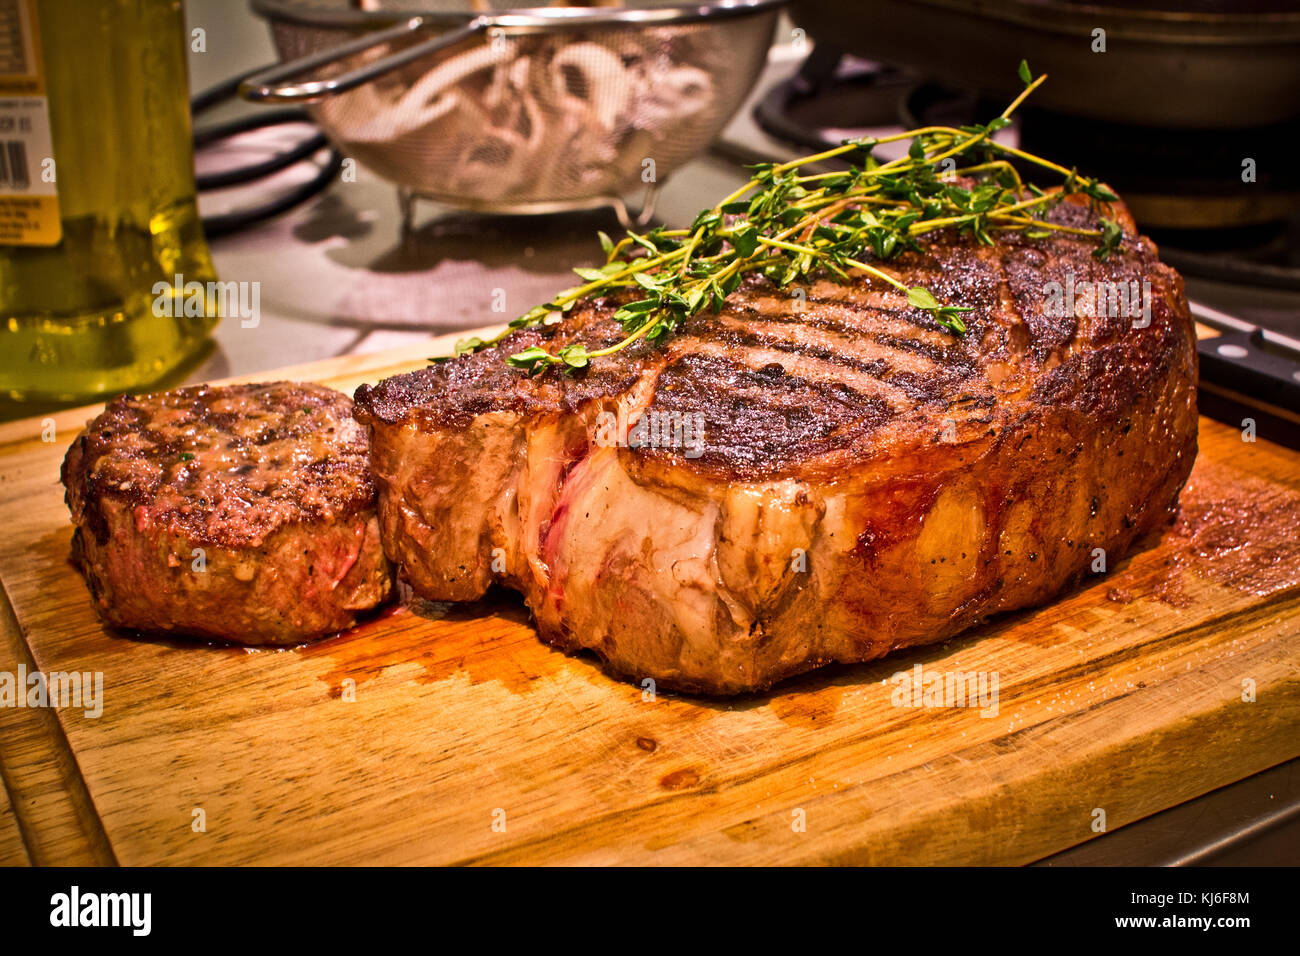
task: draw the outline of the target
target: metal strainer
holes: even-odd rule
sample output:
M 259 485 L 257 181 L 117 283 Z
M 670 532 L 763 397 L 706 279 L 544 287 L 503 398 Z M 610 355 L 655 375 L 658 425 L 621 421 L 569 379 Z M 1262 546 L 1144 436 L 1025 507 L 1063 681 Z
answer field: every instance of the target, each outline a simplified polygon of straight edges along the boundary
M 495 212 L 547 212 L 611 204 L 627 219 L 620 196 L 663 180 L 713 140 L 749 92 L 763 65 L 782 0 L 725 0 L 687 6 L 649 2 L 629 6 L 510 8 L 479 12 L 456 0 L 367 0 L 335 3 L 253 0 L 253 10 L 268 20 L 282 63 L 245 81 L 240 92 L 251 101 L 306 103 L 323 130 L 348 154 L 404 189 L 456 206 Z

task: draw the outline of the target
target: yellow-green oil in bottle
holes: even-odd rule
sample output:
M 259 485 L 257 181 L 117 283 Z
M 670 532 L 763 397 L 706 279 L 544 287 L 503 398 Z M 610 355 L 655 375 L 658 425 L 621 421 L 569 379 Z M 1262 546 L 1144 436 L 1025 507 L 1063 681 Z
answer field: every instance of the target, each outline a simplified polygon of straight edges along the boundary
M 186 317 L 183 301 L 170 301 L 176 278 L 205 284 L 216 279 L 196 209 L 186 67 L 186 40 L 183 13 L 178 0 L 35 0 L 26 11 L 34 22 L 43 66 L 60 236 L 54 245 L 0 244 L 0 395 L 15 401 L 70 401 L 136 389 L 164 381 L 199 355 L 217 319 L 210 308 Z M 28 155 L 29 179 L 39 174 L 41 157 Z M 0 103 L 9 94 L 0 85 Z

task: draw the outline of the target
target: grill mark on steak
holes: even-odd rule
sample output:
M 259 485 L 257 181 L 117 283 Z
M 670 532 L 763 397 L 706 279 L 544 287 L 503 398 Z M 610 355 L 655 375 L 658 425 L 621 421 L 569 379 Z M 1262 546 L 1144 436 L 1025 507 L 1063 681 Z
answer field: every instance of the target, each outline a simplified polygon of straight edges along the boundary
M 847 445 L 855 433 L 877 426 L 895 415 L 885 399 L 863 394 L 843 382 L 814 380 L 783 370 L 777 362 L 757 368 L 738 362 L 728 355 L 691 352 L 670 363 L 658 376 L 652 410 L 674 416 L 701 414 L 704 424 L 705 448 L 699 463 L 752 471 L 781 465 Z M 660 451 L 680 456 L 682 449 L 635 449 L 650 455 Z
M 751 352 L 765 356 L 775 352 L 790 356 L 792 360 L 803 358 L 880 378 L 890 369 L 890 363 L 882 357 L 863 357 L 845 349 L 833 347 L 838 343 L 823 337 L 821 341 L 809 341 L 810 336 L 785 334 L 792 328 L 802 332 L 804 327 L 791 324 L 783 328 L 774 323 L 746 323 L 734 317 L 722 317 L 719 321 L 720 329 L 708 331 L 699 336 L 700 341 L 738 347 L 730 350 L 739 355 Z M 826 369 L 827 375 L 835 375 L 838 369 Z
M 924 340 L 904 338 L 882 333 L 875 337 L 876 341 L 883 346 L 898 352 L 909 353 L 928 359 L 932 366 L 937 369 L 944 368 L 960 369 L 971 375 L 975 372 L 975 364 L 965 351 L 951 345 L 937 345 Z
M 753 298 L 736 302 L 734 313 L 739 318 L 794 324 L 817 330 L 823 330 L 876 341 L 884 334 L 903 339 L 914 339 L 933 346 L 943 347 L 950 343 L 949 333 L 899 319 L 895 313 L 882 308 L 867 307 L 851 301 L 840 301 L 810 296 L 799 310 L 790 309 L 788 299 L 784 309 L 778 307 L 779 300 L 770 297 L 757 295 Z
M 901 367 L 915 371 L 931 371 L 933 362 L 919 360 L 911 354 L 884 345 L 871 336 L 849 333 L 794 321 L 776 321 L 768 319 L 748 320 L 733 316 L 724 316 L 719 320 L 727 330 L 749 338 L 753 343 L 785 348 L 835 364 L 842 364 L 883 378 L 890 371 Z
M 942 353 L 936 355 L 924 343 L 917 343 L 909 350 L 905 341 L 893 347 L 869 337 L 851 341 L 841 336 L 817 336 L 824 344 L 816 344 L 772 334 L 772 323 L 760 322 L 743 325 L 738 319 L 724 318 L 728 333 L 715 337 L 756 348 L 772 349 L 860 372 L 878 379 L 894 389 L 893 404 L 898 407 L 931 403 L 950 393 L 956 383 L 976 378 L 976 368 L 966 359 L 944 362 Z M 835 380 L 838 372 L 832 368 L 824 370 L 826 379 Z M 880 396 L 877 391 L 855 388 L 859 394 Z M 860 358 L 863 354 L 880 357 Z
M 707 363 L 699 366 L 700 374 L 721 376 L 720 380 L 711 384 L 711 390 L 720 392 L 731 383 L 727 373 L 732 366 L 753 371 L 779 366 L 792 376 L 794 381 L 820 384 L 834 389 L 848 405 L 859 404 L 865 408 L 870 404 L 881 402 L 896 411 L 908 404 L 906 394 L 870 371 L 854 369 L 849 363 L 830 363 L 798 350 L 760 344 L 729 345 L 725 336 L 715 335 L 705 340 L 685 336 L 679 346 L 670 353 L 676 358 L 692 355 L 729 360 L 729 363 Z M 658 387 L 649 407 L 652 411 L 660 407 L 661 399 Z M 702 405 L 697 408 L 680 410 L 708 412 L 710 407 Z M 752 408 L 757 408 L 763 403 L 761 394 L 756 396 Z

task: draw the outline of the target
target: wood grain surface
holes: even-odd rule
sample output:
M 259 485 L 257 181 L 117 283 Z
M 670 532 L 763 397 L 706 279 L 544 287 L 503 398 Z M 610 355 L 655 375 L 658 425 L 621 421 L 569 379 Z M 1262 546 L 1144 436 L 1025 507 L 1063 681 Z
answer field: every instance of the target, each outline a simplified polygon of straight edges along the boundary
M 1022 863 L 1076 844 L 1117 827 L 1300 754 L 1300 455 L 1203 419 L 1200 455 L 1176 524 L 1048 607 L 1002 617 L 946 643 L 864 665 L 824 669 L 752 698 L 713 700 L 658 694 L 606 677 L 592 658 L 569 658 L 538 642 L 523 605 L 510 593 L 459 606 L 408 601 L 348 633 L 303 649 L 256 652 L 106 634 L 68 557 L 71 531 L 57 475 L 63 452 L 93 408 L 52 415 L 56 440 L 44 442 L 39 419 L 0 426 L 0 575 L 10 607 L 0 608 L 0 669 L 103 673 L 103 714 L 96 719 L 76 709 L 0 708 L 0 763 L 9 803 L 0 803 L 0 862 L 161 864 L 310 863 Z M 897 673 L 975 671 L 999 675 L 996 716 L 972 708 L 894 706 Z M 413 350 L 340 359 L 253 378 L 312 378 L 349 391 L 447 350 L 450 337 Z
M 0 866 L 22 866 L 30 863 L 17 821 L 9 802 L 7 790 L 0 788 Z

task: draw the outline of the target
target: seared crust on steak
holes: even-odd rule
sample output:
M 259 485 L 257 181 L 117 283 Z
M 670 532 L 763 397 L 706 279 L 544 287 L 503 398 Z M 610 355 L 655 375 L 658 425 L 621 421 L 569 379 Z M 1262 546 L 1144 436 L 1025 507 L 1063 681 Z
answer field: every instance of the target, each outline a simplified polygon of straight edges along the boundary
M 944 639 L 995 613 L 1045 602 L 1088 571 L 1100 547 L 1111 565 L 1135 539 L 1168 519 L 1196 455 L 1195 335 L 1180 281 L 1118 204 L 1104 212 L 1122 226 L 1125 240 L 1106 262 L 1095 259 L 1093 242 L 1058 233 L 1044 240 L 1006 233 L 990 247 L 944 232 L 889 265 L 908 286 L 923 285 L 945 303 L 970 307 L 965 337 L 952 336 L 882 283 L 814 281 L 799 298 L 760 279 L 750 279 L 717 315 L 695 316 L 661 349 L 638 344 L 577 374 L 529 377 L 505 364 L 505 357 L 537 343 L 552 351 L 575 339 L 596 350 L 622 338 L 611 300 L 580 305 L 559 325 L 518 330 L 496 347 L 357 390 L 356 415 L 370 427 L 384 544 L 418 593 L 429 599 L 468 600 L 496 581 L 523 591 L 544 639 L 567 650 L 592 649 L 620 675 L 711 694 L 751 691 L 825 663 L 866 661 L 902 647 Z M 1087 290 L 1149 291 L 1149 316 L 1096 308 Z M 1055 209 L 1056 221 L 1089 228 L 1097 215 L 1075 196 Z M 654 424 L 651 444 L 628 448 L 625 427 L 608 427 L 641 417 Z M 703 421 L 703 446 L 693 448 L 672 429 Z
M 353 625 L 358 613 L 380 605 L 392 592 L 392 574 L 379 542 L 366 433 L 353 419 L 348 396 L 314 384 L 274 383 L 253 385 L 201 386 L 113 399 L 69 449 L 61 472 L 74 525 L 74 553 L 105 620 L 114 626 L 254 644 L 300 643 Z

